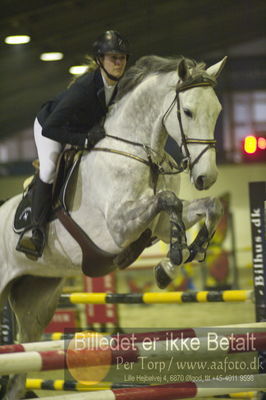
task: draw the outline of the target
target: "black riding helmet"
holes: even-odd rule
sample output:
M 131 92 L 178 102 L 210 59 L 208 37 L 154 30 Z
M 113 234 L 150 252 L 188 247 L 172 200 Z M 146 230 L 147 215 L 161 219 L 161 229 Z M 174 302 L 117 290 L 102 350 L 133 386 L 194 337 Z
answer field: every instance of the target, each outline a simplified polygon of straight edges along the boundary
M 129 48 L 127 40 L 122 37 L 119 32 L 111 30 L 108 30 L 101 34 L 93 44 L 93 53 L 95 58 L 97 58 L 109 52 L 115 52 L 124 54 L 129 55 Z
M 101 34 L 93 44 L 93 54 L 96 61 L 104 70 L 106 72 L 110 79 L 115 80 L 119 80 L 119 79 L 108 73 L 103 66 L 99 58 L 110 52 L 115 53 L 126 54 L 128 60 L 129 54 L 129 48 L 128 41 L 121 36 L 119 32 L 111 30 L 108 30 Z

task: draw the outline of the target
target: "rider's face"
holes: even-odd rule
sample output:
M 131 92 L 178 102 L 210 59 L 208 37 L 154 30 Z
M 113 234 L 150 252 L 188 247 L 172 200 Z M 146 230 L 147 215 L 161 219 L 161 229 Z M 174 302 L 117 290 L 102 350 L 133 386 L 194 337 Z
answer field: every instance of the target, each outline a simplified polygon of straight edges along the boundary
M 127 61 L 127 57 L 125 54 L 117 53 L 106 53 L 103 58 L 102 63 L 104 67 L 107 71 L 110 74 L 116 77 L 116 78 L 120 78 L 123 74 L 126 66 Z

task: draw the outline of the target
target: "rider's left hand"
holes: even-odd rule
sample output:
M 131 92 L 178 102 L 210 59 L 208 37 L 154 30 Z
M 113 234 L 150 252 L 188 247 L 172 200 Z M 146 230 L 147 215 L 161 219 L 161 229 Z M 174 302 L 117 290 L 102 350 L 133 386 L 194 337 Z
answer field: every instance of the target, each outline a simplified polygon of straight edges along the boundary
M 101 125 L 103 124 L 96 124 L 91 128 L 87 134 L 85 142 L 85 146 L 88 150 L 89 149 L 93 148 L 95 144 L 105 137 L 105 131 L 103 126 Z

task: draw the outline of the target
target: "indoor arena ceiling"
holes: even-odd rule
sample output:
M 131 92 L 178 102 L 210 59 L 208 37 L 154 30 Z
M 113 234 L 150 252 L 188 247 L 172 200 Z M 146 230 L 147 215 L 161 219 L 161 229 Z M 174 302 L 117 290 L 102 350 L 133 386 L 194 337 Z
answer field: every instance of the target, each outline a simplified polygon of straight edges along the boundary
M 120 31 L 130 42 L 132 56 L 130 62 L 143 55 L 156 54 L 164 56 L 181 54 L 198 59 L 216 51 L 225 54 L 230 46 L 261 38 L 266 36 L 266 0 L 115 0 L 0 0 L 1 7 L 0 20 L 0 68 L 1 80 L 0 91 L 1 95 L 0 134 L 3 138 L 31 126 L 35 115 L 41 104 L 66 86 L 70 78 L 68 69 L 71 65 L 83 63 L 83 55 L 90 52 L 91 43 L 103 30 L 112 29 Z M 8 34 L 29 34 L 33 40 L 28 44 L 11 46 L 4 43 L 4 39 Z M 38 58 L 43 51 L 62 51 L 65 59 L 55 62 L 43 62 Z

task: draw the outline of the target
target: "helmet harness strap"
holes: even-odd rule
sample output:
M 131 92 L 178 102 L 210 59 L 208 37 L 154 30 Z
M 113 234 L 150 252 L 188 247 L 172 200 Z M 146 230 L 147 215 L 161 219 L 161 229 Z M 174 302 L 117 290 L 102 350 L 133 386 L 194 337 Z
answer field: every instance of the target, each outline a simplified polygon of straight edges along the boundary
M 118 78 L 113 75 L 109 73 L 103 65 L 103 64 L 100 59 L 100 57 L 96 57 L 98 58 L 96 60 L 100 67 L 101 68 L 102 68 L 104 72 L 105 72 L 109 79 L 113 80 L 114 81 L 118 82 L 120 78 Z

